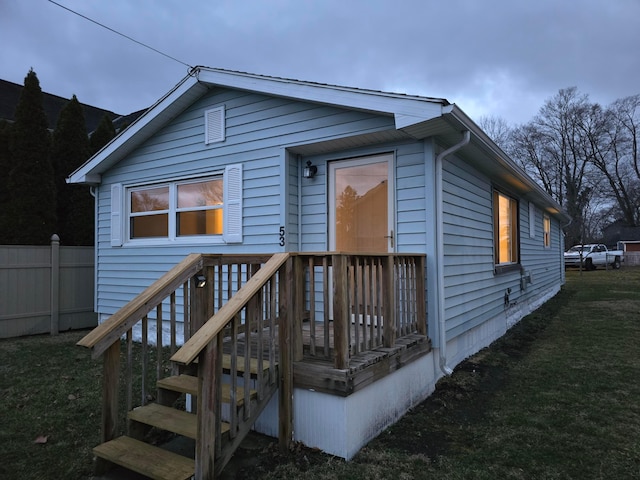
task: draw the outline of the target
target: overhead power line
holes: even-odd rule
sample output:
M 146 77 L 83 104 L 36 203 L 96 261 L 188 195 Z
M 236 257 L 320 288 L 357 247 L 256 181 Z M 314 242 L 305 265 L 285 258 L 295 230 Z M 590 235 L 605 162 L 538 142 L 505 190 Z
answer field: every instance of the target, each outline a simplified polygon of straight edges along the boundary
M 52 0 L 47 0 L 51 3 L 58 6 L 63 9 L 93 23 L 97 25 L 129 40 L 137 44 L 153 51 L 159 54 L 183 65 L 189 68 L 191 71 L 194 67 L 178 59 L 159 50 L 137 40 L 131 37 L 105 25 L 88 17 L 65 6 Z

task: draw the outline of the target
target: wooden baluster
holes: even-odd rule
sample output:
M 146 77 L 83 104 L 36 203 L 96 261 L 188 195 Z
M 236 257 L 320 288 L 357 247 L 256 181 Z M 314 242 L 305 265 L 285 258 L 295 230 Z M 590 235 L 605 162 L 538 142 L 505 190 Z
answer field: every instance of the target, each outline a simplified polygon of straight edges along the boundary
M 316 308 L 315 301 L 315 273 L 314 258 L 310 256 L 308 261 L 309 281 L 309 318 L 310 340 L 310 344 L 309 349 L 312 356 L 316 356 L 316 325 L 315 312 Z
M 425 285 L 426 265 L 426 257 L 421 255 L 422 256 L 417 257 L 416 288 L 416 304 L 417 308 L 416 312 L 417 332 L 422 335 L 427 335 L 426 301 Z
M 333 275 L 333 290 L 334 294 L 333 298 L 334 332 L 334 364 L 335 368 L 340 369 L 348 368 L 349 360 L 349 300 L 348 283 L 347 279 L 348 273 L 347 261 L 344 255 L 332 255 Z
M 126 353 L 127 359 L 126 372 L 126 376 L 125 380 L 126 384 L 126 406 L 127 412 L 132 410 L 133 406 L 133 352 L 132 331 L 133 330 L 129 329 L 126 334 Z M 127 423 L 127 431 L 129 431 L 129 426 Z
M 163 340 L 163 325 L 162 302 L 156 308 L 156 348 L 157 356 L 156 381 L 162 378 L 162 373 L 163 354 L 162 350 Z
M 146 405 L 147 401 L 146 383 L 147 375 L 147 369 L 148 355 L 147 351 L 148 341 L 148 318 L 146 315 L 142 318 L 141 347 L 141 404 L 142 406 Z
M 286 305 L 291 313 L 288 318 L 291 323 L 293 348 L 293 361 L 301 361 L 304 355 L 303 338 L 304 291 L 304 272 L 302 258 L 296 255 L 292 257 L 291 261 L 293 270 L 292 275 L 292 283 L 288 284 L 292 290 L 291 297 L 294 305 Z M 315 295 L 315 284 L 310 290 L 310 295 Z
M 384 257 L 383 274 L 383 287 L 384 309 L 384 334 L 383 343 L 385 347 L 390 348 L 395 344 L 395 319 L 396 309 L 395 302 L 396 294 L 395 296 L 394 267 L 394 257 L 390 254 Z
M 324 323 L 323 327 L 324 339 L 324 354 L 325 358 L 329 358 L 330 352 L 330 340 L 331 336 L 330 331 L 330 319 L 329 312 L 330 308 L 329 291 L 329 262 L 327 256 L 323 256 L 322 260 L 323 298 Z M 315 293 L 315 288 L 313 285 L 310 290 Z
M 170 348 L 170 357 L 175 353 L 177 340 L 176 341 L 177 334 L 176 330 L 177 326 L 177 318 L 176 293 L 175 291 L 170 294 L 170 327 L 171 331 Z M 177 365 L 172 363 L 171 368 L 171 375 L 178 375 L 178 369 Z

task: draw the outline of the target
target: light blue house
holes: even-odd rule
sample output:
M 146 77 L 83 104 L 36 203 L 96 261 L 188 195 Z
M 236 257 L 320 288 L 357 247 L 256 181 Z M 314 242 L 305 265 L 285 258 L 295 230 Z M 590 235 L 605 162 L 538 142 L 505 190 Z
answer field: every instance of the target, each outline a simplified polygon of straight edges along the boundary
M 419 352 L 369 381 L 335 392 L 293 374 L 293 438 L 349 460 L 363 445 L 433 391 L 436 381 L 465 359 L 504 334 L 508 328 L 557 293 L 564 281 L 562 226 L 570 221 L 559 205 L 516 165 L 460 108 L 446 100 L 306 82 L 202 67 L 197 67 L 127 129 L 68 178 L 68 182 L 91 185 L 96 199 L 96 311 L 104 322 L 190 254 L 263 255 L 292 252 L 422 255 L 425 268 L 418 271 L 423 280 L 398 293 L 400 277 L 396 272 L 395 310 L 401 311 L 416 294 L 415 285 L 424 285 L 424 299 L 418 292 L 414 332 L 427 338 Z M 305 296 L 305 312 L 316 325 L 333 318 L 335 264 L 322 287 Z M 348 306 L 352 324 L 366 325 L 374 321 L 363 289 Z M 278 435 L 277 404 L 274 397 L 254 427 L 261 431 Z M 180 317 L 187 299 L 171 302 Z M 176 343 L 181 344 L 182 330 L 178 326 Z M 165 318 L 165 338 L 172 334 Z

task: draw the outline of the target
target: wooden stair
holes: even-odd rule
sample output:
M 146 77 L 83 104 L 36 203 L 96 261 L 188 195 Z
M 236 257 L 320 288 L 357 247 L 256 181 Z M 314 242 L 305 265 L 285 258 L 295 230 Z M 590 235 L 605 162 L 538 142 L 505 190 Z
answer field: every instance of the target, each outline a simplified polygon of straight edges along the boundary
M 191 478 L 196 470 L 194 460 L 126 436 L 122 436 L 93 448 L 94 454 L 98 457 L 154 479 L 161 480 L 186 480 Z
M 164 404 L 152 403 L 135 408 L 128 413 L 131 436 L 122 436 L 95 447 L 93 451 L 96 457 L 110 463 L 118 465 L 154 479 L 171 480 L 190 479 L 194 474 L 195 460 L 142 441 L 146 432 L 152 428 L 170 432 L 191 439 L 197 439 L 197 415 L 172 407 L 174 401 L 182 395 L 187 394 L 198 397 L 198 377 L 182 374 L 161 379 L 157 382 L 158 400 L 164 399 Z M 258 401 L 256 390 L 250 390 L 248 398 L 252 404 L 251 417 L 241 431 L 245 436 L 263 409 L 270 397 Z M 223 448 L 224 455 L 223 462 L 226 463 L 242 438 L 229 439 L 230 424 L 222 421 L 221 432 L 229 445 Z M 237 385 L 235 395 L 236 409 L 244 408 L 245 398 L 245 389 Z M 231 385 L 222 383 L 221 394 L 223 404 L 231 404 Z M 231 361 L 230 355 L 223 355 L 223 371 L 230 375 Z M 243 358 L 238 358 L 236 364 L 238 375 L 243 375 L 245 368 L 245 362 Z M 250 367 L 252 376 L 256 376 L 258 369 L 258 362 L 251 358 Z M 262 361 L 265 372 L 269 369 L 269 361 Z

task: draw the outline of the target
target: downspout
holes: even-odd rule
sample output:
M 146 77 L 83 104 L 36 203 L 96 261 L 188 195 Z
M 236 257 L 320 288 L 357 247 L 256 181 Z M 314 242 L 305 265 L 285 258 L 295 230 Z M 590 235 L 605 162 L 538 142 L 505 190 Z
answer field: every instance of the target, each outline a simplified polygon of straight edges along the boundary
M 442 372 L 447 376 L 452 374 L 453 370 L 447 366 L 446 346 L 445 303 L 444 280 L 444 243 L 443 220 L 443 162 L 445 157 L 455 152 L 469 143 L 470 139 L 470 130 L 465 130 L 461 141 L 437 155 L 435 162 L 436 176 L 436 218 L 435 220 L 437 236 L 436 250 L 436 279 L 439 345 L 439 365 Z
M 94 312 L 98 313 L 98 295 L 97 291 L 98 287 L 98 195 L 98 191 L 96 185 L 91 185 L 89 191 L 91 195 L 94 199 L 94 306 Z M 100 323 L 100 319 L 98 317 L 98 323 Z

